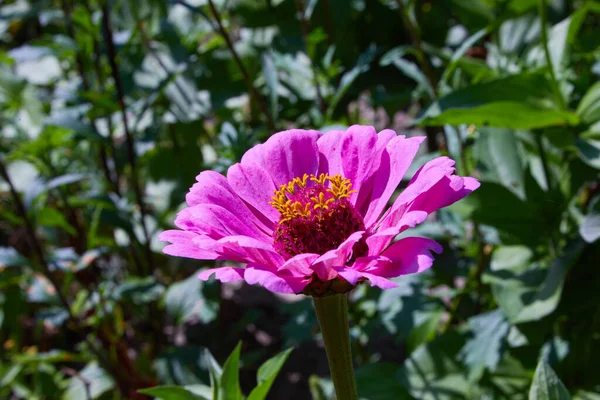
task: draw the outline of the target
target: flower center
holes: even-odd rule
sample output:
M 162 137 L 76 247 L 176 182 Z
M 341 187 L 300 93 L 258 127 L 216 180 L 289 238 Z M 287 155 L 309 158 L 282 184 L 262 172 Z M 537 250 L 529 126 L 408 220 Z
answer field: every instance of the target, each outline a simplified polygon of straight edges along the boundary
M 349 201 L 350 194 L 354 192 L 350 180 L 339 175 L 320 174 L 319 176 L 304 174 L 303 178 L 295 178 L 287 184 L 282 185 L 275 193 L 270 204 L 280 212 L 281 216 L 274 232 L 274 247 L 283 257 L 290 258 L 299 254 L 306 253 L 323 254 L 328 251 L 336 248 L 354 232 L 365 230 L 363 218 Z M 362 254 L 364 245 L 358 242 L 355 246 L 355 254 L 359 246 Z

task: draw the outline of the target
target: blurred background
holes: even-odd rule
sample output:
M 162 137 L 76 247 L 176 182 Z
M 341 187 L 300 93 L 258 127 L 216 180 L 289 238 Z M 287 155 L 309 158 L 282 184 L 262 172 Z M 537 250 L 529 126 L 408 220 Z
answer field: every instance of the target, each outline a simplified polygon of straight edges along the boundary
M 403 185 L 426 160 L 445 154 L 456 160 L 458 173 L 478 177 L 483 186 L 468 198 L 439 213 L 409 234 L 434 238 L 444 245 L 444 252 L 427 273 L 397 279 L 400 288 L 384 291 L 361 285 L 351 295 L 350 320 L 359 391 L 364 399 L 526 399 L 578 399 L 600 399 L 600 172 L 600 2 L 580 0 L 120 0 L 2 0 L 0 12 L 0 399 L 143 399 L 140 389 L 161 385 L 172 385 L 149 394 L 165 399 L 239 399 L 241 390 L 247 396 L 259 381 L 274 382 L 267 399 L 332 399 L 332 387 L 311 301 L 303 296 L 277 296 L 259 287 L 196 280 L 196 272 L 212 263 L 164 256 L 156 234 L 171 226 L 196 175 L 205 168 L 224 172 L 252 146 L 289 127 L 329 130 L 363 123 L 409 135 L 427 135 L 427 140 Z M 566 387 L 543 397 L 543 389 L 558 387 L 552 369 Z

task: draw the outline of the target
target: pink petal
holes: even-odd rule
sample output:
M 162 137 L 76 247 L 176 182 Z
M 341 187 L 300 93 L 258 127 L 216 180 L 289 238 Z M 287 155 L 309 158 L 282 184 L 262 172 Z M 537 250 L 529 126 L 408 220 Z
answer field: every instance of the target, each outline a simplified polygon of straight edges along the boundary
M 294 294 L 295 293 L 300 293 L 308 283 L 310 279 L 285 276 L 281 276 L 274 272 L 257 265 L 253 265 L 246 268 L 245 277 L 246 282 L 250 284 L 255 284 L 257 283 L 263 286 L 272 292 Z
M 373 127 L 354 125 L 349 128 L 345 131 L 330 131 L 323 135 L 317 142 L 320 154 L 321 152 L 319 171 L 320 173 L 339 174 L 346 178 L 350 179 L 353 186 L 352 189 L 358 191 L 350 195 L 350 202 L 355 203 L 360 193 L 362 184 L 370 177 L 373 171 L 373 164 L 380 162 L 376 154 L 378 139 L 377 133 Z M 386 132 L 384 138 L 390 137 Z
M 167 230 L 158 235 L 161 241 L 172 243 L 163 248 L 163 252 L 168 255 L 197 259 L 202 259 L 206 260 L 210 259 L 214 259 L 219 256 L 214 252 L 203 249 L 194 244 L 193 240 L 197 235 L 196 233 L 177 230 Z
M 273 230 L 274 224 L 279 219 L 279 212 L 272 207 L 269 203 L 277 188 L 268 172 L 262 167 L 254 163 L 247 162 L 243 164 L 238 163 L 230 167 L 227 173 L 227 179 L 232 188 L 237 194 L 242 199 L 249 205 L 251 210 L 264 225 Z
M 352 234 L 341 244 L 335 249 L 330 250 L 315 260 L 311 266 L 311 267 L 317 275 L 322 281 L 327 281 L 333 279 L 337 276 L 337 272 L 334 267 L 345 265 L 352 253 L 353 246 L 360 240 L 365 232 L 363 231 L 359 231 Z
M 236 281 L 244 279 L 245 270 L 244 268 L 226 267 L 219 268 L 215 268 L 206 270 L 201 272 L 198 276 L 199 279 L 206 281 L 214 274 L 216 279 L 222 282 L 229 282 Z
M 370 281 L 372 286 L 376 286 L 382 289 L 388 289 L 398 287 L 397 284 L 383 277 L 367 272 L 360 271 L 350 268 L 345 267 L 341 267 L 336 270 L 338 270 L 338 274 L 354 286 L 360 281 L 366 279 Z
M 241 161 L 241 165 L 252 164 L 256 164 L 262 166 L 270 175 L 276 187 L 287 183 L 296 177 L 301 177 L 305 174 L 315 174 L 319 168 L 319 155 L 317 145 L 317 141 L 321 134 L 316 131 L 310 131 L 295 129 L 281 132 L 270 137 L 264 144 L 255 146 L 244 155 Z
M 377 265 L 371 272 L 377 275 L 388 278 L 409 274 L 422 272 L 432 266 L 434 259 L 432 251 L 439 254 L 442 252 L 442 246 L 433 240 L 419 237 L 409 237 L 400 240 L 394 243 L 383 252 L 382 256 L 390 259 L 391 263 Z
M 197 182 L 192 187 L 186 197 L 187 203 L 191 206 L 203 204 L 212 204 L 220 206 L 228 210 L 240 220 L 244 221 L 248 221 L 254 224 L 268 235 L 272 235 L 273 227 L 272 223 L 263 217 L 262 220 L 256 217 L 248 208 L 236 193 L 224 176 L 214 171 L 204 171 L 196 177 Z
M 381 156 L 381 162 L 377 170 L 373 176 L 373 190 L 369 199 L 368 210 L 364 218 L 367 229 L 375 223 L 386 206 L 391 196 L 401 181 L 404 175 L 410 166 L 419 148 L 425 137 L 416 137 L 406 138 L 403 136 L 399 136 L 392 139 L 387 145 Z
M 418 196 L 413 203 L 409 207 L 410 210 L 421 210 L 430 213 L 444 207 L 448 206 L 465 197 L 480 186 L 479 182 L 475 179 L 470 177 L 446 176 L 439 181 L 427 191 Z
M 212 204 L 200 204 L 183 209 L 178 215 L 174 224 L 181 229 L 209 236 L 217 240 L 224 237 L 241 235 L 250 237 L 270 243 L 272 238 L 252 224 L 248 224 L 246 221 L 242 220 L 228 209 L 218 205 Z
M 369 255 L 378 255 L 390 244 L 397 235 L 409 228 L 412 228 L 426 220 L 428 214 L 423 211 L 411 211 L 402 215 L 396 226 L 376 231 L 375 233 L 367 238 L 366 242 L 369 248 Z
M 386 278 L 373 274 L 365 272 L 363 272 L 362 275 L 371 282 L 371 286 L 376 286 L 382 289 L 388 289 L 397 288 L 398 286 L 396 283 Z
M 226 249 L 235 252 L 242 256 L 242 262 L 259 264 L 276 268 L 283 264 L 284 260 L 281 255 L 274 251 L 273 246 L 262 241 L 245 236 L 228 236 L 217 241 Z
M 299 277 L 308 277 L 312 275 L 313 271 L 310 267 L 315 260 L 320 256 L 317 254 L 303 253 L 305 254 L 299 254 L 288 260 L 280 267 L 279 266 L 278 272 L 283 275 L 287 275 Z
M 451 175 L 454 171 L 454 161 L 446 157 L 438 157 L 423 165 L 411 180 L 408 186 L 398 197 L 392 206 L 384 215 L 380 221 L 380 228 L 384 229 L 395 226 L 407 210 L 410 202 L 414 201 L 417 197 L 431 189 L 432 187 L 445 177 Z

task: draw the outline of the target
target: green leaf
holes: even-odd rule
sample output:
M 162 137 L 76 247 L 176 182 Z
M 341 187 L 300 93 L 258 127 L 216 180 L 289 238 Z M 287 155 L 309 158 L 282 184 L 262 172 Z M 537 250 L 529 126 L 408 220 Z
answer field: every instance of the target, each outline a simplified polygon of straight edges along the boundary
M 583 122 L 590 125 L 600 120 L 600 81 L 590 87 L 579 103 L 576 112 Z
M 257 380 L 258 384 L 249 395 L 247 400 L 264 400 L 266 397 L 281 368 L 286 361 L 293 349 L 294 348 L 289 348 L 268 360 L 260 366 L 257 375 Z
M 356 381 L 360 399 L 379 400 L 398 400 L 413 399 L 406 388 L 401 382 L 401 366 L 391 363 L 380 362 L 372 364 L 365 365 L 356 369 Z
M 262 56 L 262 69 L 265 80 L 266 85 L 269 90 L 269 99 L 272 117 L 276 119 L 278 114 L 278 79 L 277 70 L 274 64 L 273 58 L 270 53 L 265 52 Z
M 401 376 L 399 380 L 406 387 L 414 398 L 419 399 L 451 400 L 461 398 L 468 398 L 467 394 L 469 387 L 468 381 L 466 380 L 464 366 L 456 359 L 456 355 L 464 343 L 464 338 L 455 332 L 449 332 L 421 346 L 417 349 L 407 358 L 401 371 Z
M 580 234 L 585 241 L 589 243 L 593 243 L 595 241 L 600 238 L 600 214 L 588 214 L 584 219 L 579 229 Z
M 465 40 L 461 45 L 453 54 L 448 65 L 441 78 L 441 82 L 445 83 L 449 78 L 459 64 L 459 62 L 464 56 L 466 52 L 470 49 L 480 40 L 489 33 L 489 29 L 485 28 L 480 30 Z
M 207 356 L 207 351 L 199 346 L 179 346 L 170 348 L 158 355 L 154 362 L 154 369 L 160 382 L 171 385 L 196 384 L 205 383 L 209 381 L 208 366 L 210 362 Z
M 600 169 L 600 141 L 588 139 L 589 140 L 580 139 L 578 138 L 575 143 L 575 146 L 580 157 L 585 163 L 594 168 Z
M 202 399 L 211 400 L 211 398 L 206 396 L 200 395 L 189 390 L 185 387 L 170 385 L 165 385 L 163 386 L 158 386 L 150 388 L 139 390 L 137 391 L 140 393 L 155 397 L 162 400 L 197 400 Z M 208 394 L 210 395 L 210 391 Z
M 54 227 L 62 228 L 65 231 L 72 235 L 76 235 L 76 231 L 74 227 L 70 224 L 64 214 L 60 212 L 56 209 L 47 207 L 39 211 L 36 216 L 37 218 L 37 224 L 41 226 Z
M 513 323 L 521 323 L 538 320 L 552 313 L 558 305 L 562 292 L 565 275 L 578 258 L 584 247 L 584 243 L 580 241 L 575 241 L 570 243 L 565 247 L 563 255 L 547 266 L 540 263 L 530 263 L 530 259 L 525 249 L 519 249 L 520 254 L 510 262 L 505 258 L 503 262 L 494 260 L 497 256 L 492 256 L 492 264 L 497 267 L 493 272 L 485 274 L 483 281 L 492 285 L 492 292 L 498 304 L 509 321 Z M 503 264 L 503 268 L 499 269 L 498 264 Z M 503 255 L 510 250 L 506 250 Z
M 540 233 L 539 227 L 541 223 L 536 212 L 535 205 L 528 202 L 523 201 L 512 192 L 500 184 L 483 181 L 481 187 L 464 200 L 464 204 L 473 207 L 472 217 L 480 223 L 492 226 L 500 231 L 506 236 L 506 241 L 510 240 L 514 242 L 526 244 L 534 244 L 540 242 L 543 236 Z
M 154 277 L 150 276 L 145 278 L 138 278 L 134 277 L 126 280 L 115 288 L 115 295 L 122 300 L 127 300 L 137 305 L 146 304 L 157 300 L 165 291 L 165 289 L 163 285 L 156 281 Z
M 63 396 L 63 400 L 72 400 L 87 399 L 89 394 L 92 399 L 98 398 L 104 393 L 114 388 L 115 384 L 110 375 L 95 362 L 90 362 L 84 369 L 80 371 L 78 375 L 73 377 L 69 380 L 69 384 L 66 391 Z
M 401 46 L 393 49 L 383 55 L 380 61 L 381 66 L 393 65 L 403 73 L 403 74 L 412 79 L 421 86 L 426 89 L 431 99 L 435 99 L 435 92 L 429 81 L 418 65 L 404 58 L 405 54 L 408 52 L 409 48 L 405 46 Z
M 370 64 L 374 57 L 376 48 L 375 45 L 371 45 L 358 59 L 356 65 L 350 70 L 343 74 L 338 88 L 329 103 L 329 107 L 327 111 L 327 120 L 331 120 L 334 111 L 337 105 L 359 75 L 369 70 Z
M 474 382 L 479 380 L 483 374 L 485 368 L 493 372 L 500 361 L 504 344 L 506 338 L 510 327 L 500 309 L 476 316 L 469 319 L 469 324 L 473 337 L 469 339 L 459 354 L 464 360 L 469 367 L 469 377 L 470 381 Z
M 520 245 L 515 245 L 513 246 L 505 246 L 497 247 L 493 252 L 490 264 L 490 269 L 493 271 L 509 270 L 513 272 L 523 272 L 529 269 L 533 255 L 533 251 L 528 247 Z
M 217 314 L 218 305 L 213 302 L 206 299 L 203 293 L 205 283 L 197 278 L 197 273 L 182 281 L 171 285 L 168 289 L 165 298 L 166 312 L 175 319 L 178 324 L 182 324 L 194 320 L 198 320 L 207 323 L 215 319 Z
M 524 195 L 524 180 L 523 167 L 518 149 L 518 142 L 514 131 L 507 129 L 483 127 L 479 129 L 479 136 L 475 149 L 477 153 L 477 168 L 481 173 L 483 179 L 500 183 L 507 188 L 522 198 Z
M 568 124 L 575 125 L 580 121 L 575 114 L 558 109 L 554 102 L 550 84 L 544 76 L 539 74 L 518 74 L 479 84 L 472 85 L 455 91 L 441 98 L 429 107 L 422 117 L 417 122 L 421 125 L 445 125 L 471 124 L 516 129 L 529 129 Z
M 243 394 L 242 394 L 239 382 L 239 360 L 241 348 L 241 342 L 237 344 L 234 350 L 230 355 L 223 366 L 223 371 L 219 381 L 219 392 L 218 400 L 239 400 L 243 399 Z
M 552 368 L 541 358 L 537 366 L 533 381 L 529 393 L 529 400 L 570 400 L 571 398 L 569 393 Z
M 88 177 L 89 176 L 85 174 L 75 173 L 63 175 L 46 181 L 43 181 L 39 179 L 34 182 L 25 193 L 24 197 L 24 201 L 26 208 L 29 208 L 36 197 L 45 192 L 56 188 L 61 186 L 70 184 L 78 182 Z
M 434 310 L 427 316 L 424 322 L 418 325 L 413 329 L 411 331 L 406 340 L 406 346 L 409 354 L 422 344 L 432 340 L 435 336 L 444 313 L 442 310 Z
M 20 254 L 13 248 L 9 247 L 0 247 L 0 271 L 6 267 L 16 267 L 25 266 L 29 264 L 28 260 Z

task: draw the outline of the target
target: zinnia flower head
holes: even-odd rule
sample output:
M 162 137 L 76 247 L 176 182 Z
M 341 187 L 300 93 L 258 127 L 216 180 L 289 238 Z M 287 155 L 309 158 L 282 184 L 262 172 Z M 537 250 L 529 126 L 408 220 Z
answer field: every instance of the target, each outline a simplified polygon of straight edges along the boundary
M 360 282 L 369 281 L 371 285 L 386 289 L 398 286 L 388 278 L 424 271 L 433 264 L 433 252 L 440 254 L 442 247 L 430 238 L 408 237 L 393 242 L 398 234 L 424 221 L 430 213 L 458 201 L 477 188 L 480 184 L 473 178 L 454 175 L 454 161 L 446 157 L 438 157 L 426 163 L 413 177 L 407 186 L 388 208 L 388 202 L 413 160 L 424 137 L 399 137 L 389 129 L 378 133 L 371 127 L 354 125 L 345 131 L 331 131 L 325 134 L 316 131 L 290 130 L 275 134 L 263 144 L 250 149 L 238 163 L 229 168 L 226 177 L 214 171 L 201 172 L 186 198 L 188 206 L 178 214 L 174 224 L 180 229 L 162 232 L 160 239 L 171 243 L 164 248 L 165 254 L 207 260 L 224 260 L 246 264 L 246 267 L 228 266 L 203 271 L 198 278 L 206 280 L 212 275 L 222 282 L 244 280 L 251 284 L 259 283 L 271 291 L 285 293 L 303 293 L 317 297 L 349 291 Z

